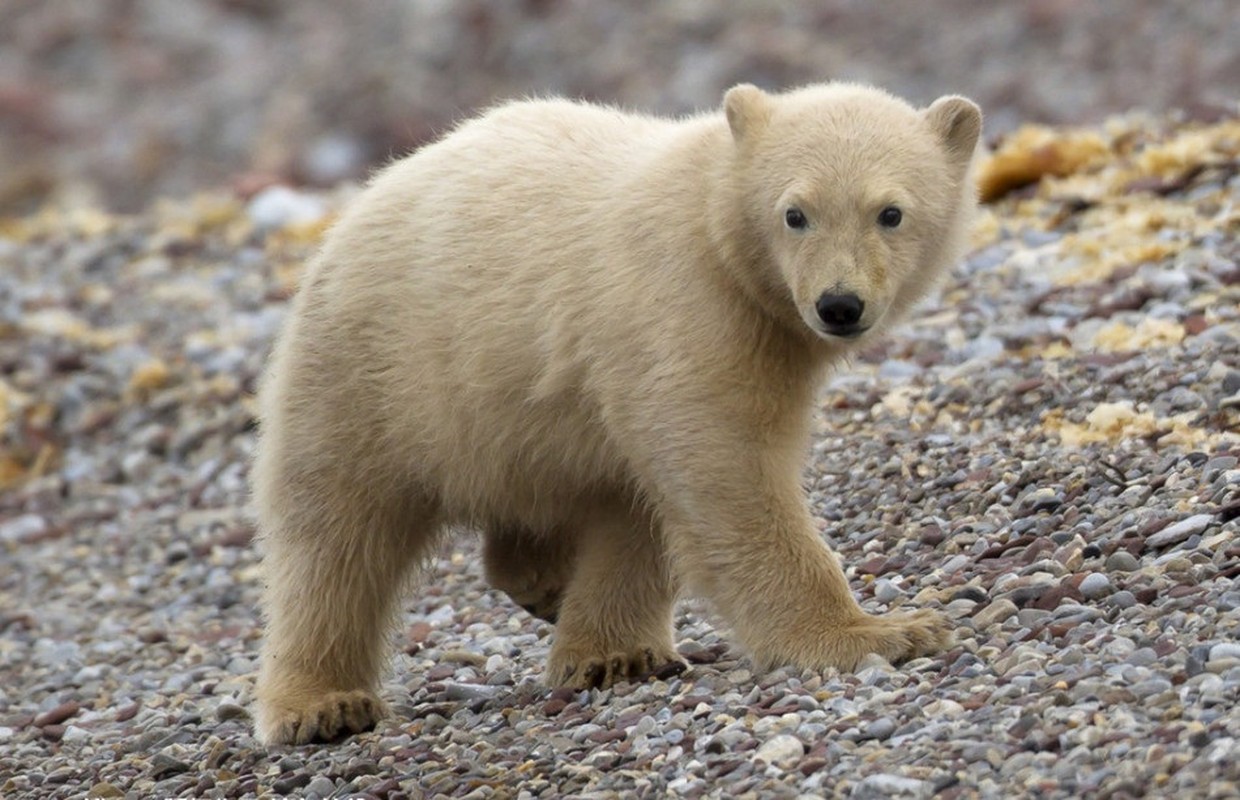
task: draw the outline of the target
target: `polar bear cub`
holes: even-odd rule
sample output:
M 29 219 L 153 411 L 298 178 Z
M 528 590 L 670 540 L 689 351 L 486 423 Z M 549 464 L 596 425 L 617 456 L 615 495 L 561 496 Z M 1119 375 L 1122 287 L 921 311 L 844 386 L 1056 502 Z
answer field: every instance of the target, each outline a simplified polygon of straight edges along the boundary
M 949 95 L 920 111 L 875 88 L 829 83 L 773 95 L 744 84 L 727 91 L 721 111 L 673 121 L 565 100 L 524 101 L 500 106 L 381 171 L 332 229 L 304 278 L 261 388 L 261 443 L 252 474 L 264 556 L 266 630 L 258 688 L 257 734 L 268 743 L 328 740 L 372 727 L 384 710 L 377 693 L 389 629 L 407 578 L 446 527 L 469 526 L 483 533 L 486 576 L 527 609 L 556 623 L 545 679 L 553 685 L 602 686 L 684 668 L 673 642 L 672 607 L 681 590 L 707 597 L 759 664 L 850 669 L 869 652 L 898 660 L 936 651 L 950 638 L 945 618 L 928 610 L 870 615 L 858 607 L 837 559 L 816 533 L 800 483 L 817 388 L 831 365 L 902 318 L 962 252 L 975 200 L 971 169 L 982 116 L 972 101 Z

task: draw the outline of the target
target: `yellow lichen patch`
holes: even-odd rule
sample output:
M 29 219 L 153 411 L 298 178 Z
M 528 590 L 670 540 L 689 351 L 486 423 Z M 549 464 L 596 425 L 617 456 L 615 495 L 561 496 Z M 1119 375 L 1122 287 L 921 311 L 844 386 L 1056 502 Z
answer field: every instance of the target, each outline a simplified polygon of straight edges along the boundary
M 1025 346 L 1014 352 L 1015 357 L 1026 360 L 1054 361 L 1072 357 L 1077 355 L 1070 345 L 1060 340 L 1056 340 L 1043 345 L 1038 344 Z
M 131 373 L 127 388 L 128 392 L 132 395 L 143 395 L 166 386 L 171 380 L 171 371 L 166 363 L 159 359 L 153 359 L 140 365 Z
M 1192 413 L 1161 418 L 1148 411 L 1137 411 L 1131 401 L 1102 402 L 1087 414 L 1082 424 L 1065 419 L 1063 409 L 1053 409 L 1043 416 L 1042 427 L 1059 438 L 1064 445 L 1075 447 L 1096 443 L 1116 444 L 1129 439 L 1154 439 L 1160 447 L 1173 445 L 1195 447 L 1208 443 L 1220 444 L 1240 437 L 1210 431 L 1195 427 L 1192 423 L 1196 415 Z
M 6 489 L 14 487 L 22 483 L 27 477 L 28 469 L 20 460 L 13 456 L 5 454 L 0 454 L 0 489 Z
M 48 236 L 64 236 L 66 232 L 76 236 L 91 238 L 109 233 L 118 227 L 121 218 L 94 208 L 74 208 L 66 209 L 48 205 L 37 213 L 23 218 L 0 218 L 0 237 L 23 243 Z
M 1216 160 L 1233 158 L 1240 153 L 1240 119 L 1224 121 L 1205 129 L 1190 129 L 1182 132 L 1165 142 L 1156 143 L 1144 149 L 1136 159 L 1135 166 L 1144 175 L 1165 178 L 1178 177 L 1189 170 Z
M 113 328 L 93 328 L 85 321 L 65 309 L 43 309 L 26 315 L 21 321 L 21 327 L 28 333 L 57 337 L 93 348 L 100 349 L 110 348 L 135 338 L 137 331 L 136 326 L 125 326 Z
M 1067 176 L 1100 163 L 1110 152 L 1105 139 L 1094 131 L 1060 131 L 1038 125 L 1026 125 L 1008 137 L 994 153 L 981 164 L 978 173 L 979 196 L 983 202 L 991 202 L 1016 189 L 1035 183 L 1046 176 Z
M 0 378 L 0 431 L 4 430 L 11 420 L 16 419 L 21 412 L 30 404 L 31 400 L 29 395 L 18 391 Z
M 281 291 L 290 296 L 297 290 L 306 265 L 301 261 L 292 261 L 277 264 L 274 268 L 274 276 Z
M 1124 352 L 1171 346 L 1179 343 L 1184 339 L 1186 332 L 1182 324 L 1172 320 L 1152 318 L 1143 318 L 1135 328 L 1118 321 L 1113 322 L 1099 329 L 1093 338 L 1093 347 L 1105 352 Z
M 112 231 L 116 226 L 116 218 L 111 215 L 95 209 L 82 208 L 71 210 L 66 216 L 65 221 L 72 230 L 83 237 L 96 237 Z
M 989 208 L 983 207 L 978 210 L 970 232 L 970 244 L 973 249 L 979 249 L 995 242 L 999 237 L 1001 227 L 998 216 Z
M 270 255 L 284 254 L 290 251 L 303 251 L 309 246 L 316 246 L 337 218 L 334 214 L 329 213 L 314 221 L 291 223 L 269 233 L 266 239 L 266 252 Z
M 912 409 L 912 398 L 917 389 L 913 386 L 900 386 L 887 393 L 880 402 L 872 411 L 872 416 L 879 416 L 880 409 L 896 417 L 907 417 Z
M 1162 203 L 1126 209 L 1117 216 L 1112 208 L 1106 225 L 1099 225 L 1080 232 L 1065 235 L 1059 245 L 1061 257 L 1051 276 L 1056 284 L 1066 286 L 1107 280 L 1116 270 L 1146 263 L 1156 263 L 1181 252 L 1188 245 L 1188 240 L 1181 238 L 1172 239 L 1157 237 L 1158 232 L 1168 227 L 1191 230 L 1194 215 L 1190 209 Z

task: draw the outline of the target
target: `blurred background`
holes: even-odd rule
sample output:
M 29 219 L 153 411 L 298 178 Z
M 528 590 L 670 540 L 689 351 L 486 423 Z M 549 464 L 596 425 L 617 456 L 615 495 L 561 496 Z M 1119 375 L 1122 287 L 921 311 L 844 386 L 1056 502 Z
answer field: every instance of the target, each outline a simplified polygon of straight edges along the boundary
M 968 94 L 984 106 L 991 138 L 1026 122 L 1091 122 L 1134 107 L 1157 112 L 1177 107 L 1197 116 L 1214 116 L 1240 97 L 1240 2 L 1233 0 L 888 0 L 706 2 L 702 0 L 364 0 L 0 0 L 0 214 L 20 214 L 50 200 L 96 204 L 115 211 L 133 211 L 157 197 L 222 186 L 245 195 L 274 182 L 316 186 L 362 177 L 374 166 L 425 141 L 479 107 L 517 95 L 557 93 L 674 114 L 715 106 L 726 87 L 743 80 L 771 88 L 836 78 L 876 83 L 921 105 L 948 91 Z

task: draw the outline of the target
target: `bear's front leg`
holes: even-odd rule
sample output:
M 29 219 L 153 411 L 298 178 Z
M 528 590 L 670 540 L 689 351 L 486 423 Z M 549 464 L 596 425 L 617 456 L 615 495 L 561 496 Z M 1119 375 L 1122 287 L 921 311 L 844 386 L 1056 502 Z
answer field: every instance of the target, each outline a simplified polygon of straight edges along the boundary
M 868 615 L 855 600 L 837 558 L 816 534 L 794 470 L 780 470 L 742 458 L 717 465 L 709 474 L 713 482 L 693 488 L 701 471 L 687 482 L 678 505 L 666 514 L 665 534 L 677 568 L 695 590 L 710 598 L 761 666 L 791 665 L 812 669 L 834 667 L 851 671 L 870 652 L 894 662 L 938 652 L 951 642 L 951 628 L 945 615 L 929 610 Z M 784 480 L 771 480 L 782 473 Z
M 649 516 L 624 507 L 597 514 L 578 529 L 576 568 L 561 600 L 554 641 L 547 666 L 546 683 L 577 688 L 606 688 L 620 681 L 671 676 L 687 669 L 673 644 L 672 613 L 677 589 L 669 568 L 658 530 Z

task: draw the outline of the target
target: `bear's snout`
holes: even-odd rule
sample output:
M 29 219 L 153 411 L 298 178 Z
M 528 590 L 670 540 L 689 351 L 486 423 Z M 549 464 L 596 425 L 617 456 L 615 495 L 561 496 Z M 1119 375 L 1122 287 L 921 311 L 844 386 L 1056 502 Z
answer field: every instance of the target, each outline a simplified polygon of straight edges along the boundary
M 854 294 L 836 294 L 825 292 L 817 300 L 815 306 L 818 317 L 823 322 L 826 332 L 832 335 L 846 337 L 855 337 L 864 332 L 865 328 L 859 325 L 865 306 L 864 300 Z

